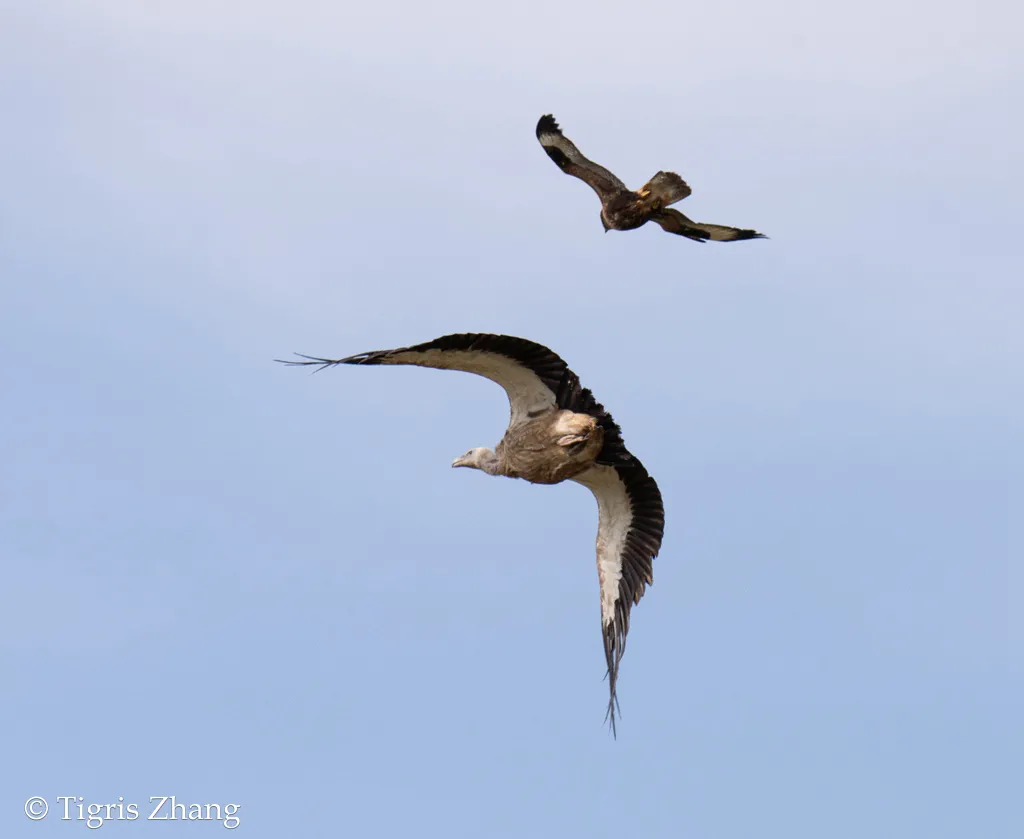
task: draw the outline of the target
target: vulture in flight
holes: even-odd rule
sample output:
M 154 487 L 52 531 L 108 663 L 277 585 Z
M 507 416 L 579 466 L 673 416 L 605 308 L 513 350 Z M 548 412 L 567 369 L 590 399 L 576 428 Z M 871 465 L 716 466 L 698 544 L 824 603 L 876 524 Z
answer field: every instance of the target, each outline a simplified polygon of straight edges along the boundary
M 583 156 L 571 140 L 565 137 L 552 115 L 545 115 L 537 122 L 536 135 L 545 152 L 562 171 L 584 181 L 597 193 L 602 205 L 600 217 L 605 230 L 630 230 L 638 228 L 649 221 L 655 222 L 668 232 L 680 235 L 695 241 L 732 241 L 767 237 L 756 231 L 694 221 L 675 209 L 668 209 L 670 205 L 682 200 L 691 194 L 691 189 L 679 175 L 673 172 L 658 171 L 640 190 L 630 191 L 622 181 L 606 169 Z
M 537 484 L 555 484 L 569 479 L 590 489 L 598 503 L 598 524 L 596 544 L 602 634 L 610 692 L 607 718 L 615 735 L 616 693 L 618 673 L 629 625 L 630 610 L 653 581 L 653 560 L 657 555 L 663 538 L 664 512 L 660 490 L 641 462 L 626 449 L 618 424 L 556 353 L 537 343 L 513 336 L 489 334 L 453 334 L 413 346 L 367 352 L 335 360 L 299 355 L 303 360 L 281 362 L 290 365 L 315 365 L 320 369 L 341 364 L 366 365 L 410 365 L 468 372 L 490 379 L 504 388 L 510 402 L 510 421 L 502 440 L 493 448 L 474 448 L 454 460 L 451 466 L 474 468 L 491 475 L 518 478 Z

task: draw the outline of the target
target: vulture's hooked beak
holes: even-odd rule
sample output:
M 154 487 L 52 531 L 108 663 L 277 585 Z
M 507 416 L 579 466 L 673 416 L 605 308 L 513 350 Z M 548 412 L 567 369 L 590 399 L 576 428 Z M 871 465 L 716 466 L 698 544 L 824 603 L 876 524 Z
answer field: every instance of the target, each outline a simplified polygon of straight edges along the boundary
M 452 468 L 461 467 L 466 467 L 470 465 L 470 464 L 466 455 L 464 455 L 454 459 L 451 464 Z

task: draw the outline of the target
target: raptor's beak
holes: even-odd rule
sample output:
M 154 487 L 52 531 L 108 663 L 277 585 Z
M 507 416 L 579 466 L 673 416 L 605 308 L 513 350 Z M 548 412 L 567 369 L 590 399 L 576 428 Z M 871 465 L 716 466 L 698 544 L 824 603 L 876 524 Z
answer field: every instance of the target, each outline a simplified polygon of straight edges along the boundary
M 453 460 L 452 465 L 451 463 L 452 468 L 468 466 L 468 464 L 465 456 L 461 456 Z

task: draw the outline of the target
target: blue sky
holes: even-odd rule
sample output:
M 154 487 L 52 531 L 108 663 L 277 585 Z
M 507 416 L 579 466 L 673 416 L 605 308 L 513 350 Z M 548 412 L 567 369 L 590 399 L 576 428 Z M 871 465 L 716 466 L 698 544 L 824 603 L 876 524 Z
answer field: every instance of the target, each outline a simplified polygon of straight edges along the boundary
M 1019 8 L 1007 3 L 726 4 L 482 4 L 174 3 L 44 1 L 0 9 L 0 263 L 6 453 L 0 476 L 0 652 L 4 671 L 0 830 L 5 836 L 73 835 L 85 825 L 23 816 L 29 796 L 146 803 L 153 796 L 238 805 L 247 836 L 714 837 L 1000 839 L 1022 834 L 1017 773 L 1024 754 L 1020 556 L 1024 553 L 1024 296 L 1020 250 L 1024 149 Z M 476 377 L 412 368 L 334 369 L 313 377 L 271 362 L 294 351 L 333 356 L 424 341 L 456 330 L 514 333 L 552 346 L 610 409 L 664 493 L 667 525 L 653 586 L 635 610 L 619 685 L 623 716 L 616 742 L 607 733 L 594 554 L 596 505 L 582 486 L 537 487 L 448 467 L 454 455 L 499 440 L 508 416 L 501 389 Z M 603 235 L 594 194 L 550 164 L 532 132 L 549 111 L 584 151 L 635 187 L 660 168 L 679 171 L 694 190 L 681 208 L 695 219 L 759 229 L 770 241 L 698 245 L 651 229 Z M 142 821 L 103 826 L 116 835 L 148 835 L 158 827 Z M 217 825 L 176 824 L 175 835 L 208 835 Z

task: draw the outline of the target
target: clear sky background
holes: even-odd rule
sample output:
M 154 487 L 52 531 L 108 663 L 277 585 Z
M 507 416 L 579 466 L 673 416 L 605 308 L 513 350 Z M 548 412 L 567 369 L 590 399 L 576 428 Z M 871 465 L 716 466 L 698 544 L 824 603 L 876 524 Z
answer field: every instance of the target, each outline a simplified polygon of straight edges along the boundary
M 829 3 L 390 3 L 11 0 L 0 4 L 0 347 L 4 360 L 0 494 L 1 834 L 5 837 L 83 836 L 84 824 L 24 818 L 25 798 L 71 795 L 97 802 L 236 802 L 248 837 L 707 837 L 711 839 L 1007 839 L 1024 835 L 1019 781 L 1024 752 L 1021 596 L 1024 592 L 1024 226 L 1024 15 L 1016 3 L 905 0 Z M 449 467 L 452 457 L 501 438 L 508 415 L 503 392 L 479 377 L 411 368 L 338 368 L 315 376 L 272 363 L 294 351 L 335 356 L 414 343 L 457 331 L 507 332 L 544 343 L 562 355 L 609 409 L 664 492 L 667 528 L 652 587 L 635 611 L 619 687 L 623 716 L 615 742 L 602 723 L 606 700 L 594 554 L 596 505 L 582 486 L 539 487 Z M 677 170 L 694 189 L 681 208 L 694 219 L 759 229 L 771 240 L 700 246 L 652 227 L 603 235 L 595 195 L 550 163 L 533 136 L 537 117 L 551 111 L 585 153 L 636 187 L 659 169 Z M 219 825 L 138 822 L 104 825 L 103 835 L 215 835 Z

